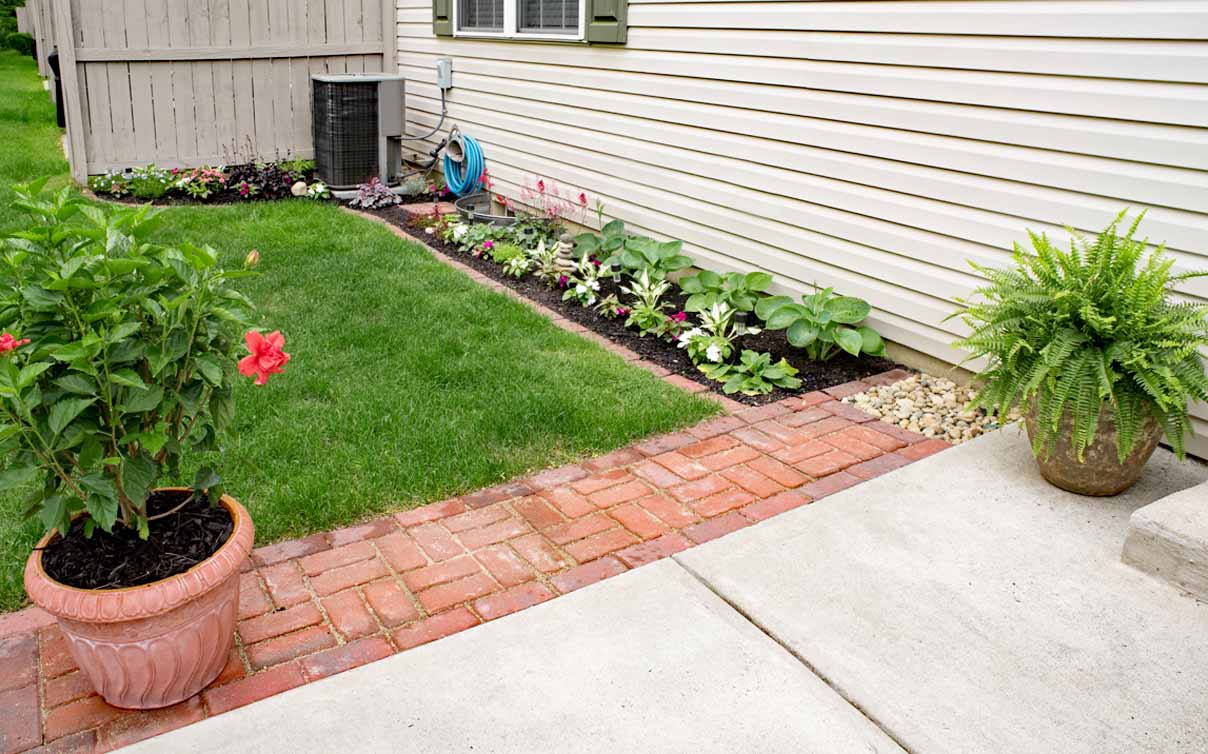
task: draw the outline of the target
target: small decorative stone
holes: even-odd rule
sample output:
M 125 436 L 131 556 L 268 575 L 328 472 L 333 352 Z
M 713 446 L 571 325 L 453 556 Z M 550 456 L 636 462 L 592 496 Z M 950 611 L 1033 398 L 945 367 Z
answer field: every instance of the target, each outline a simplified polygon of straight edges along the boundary
M 981 409 L 972 410 L 967 406 L 976 392 L 974 388 L 957 385 L 953 380 L 920 374 L 886 386 L 874 386 L 865 392 L 844 398 L 842 402 L 851 404 L 875 417 L 928 437 L 940 438 L 954 444 L 960 444 L 1001 425 Z M 1007 422 L 1016 421 L 1020 416 L 1014 411 Z
M 565 271 L 570 272 L 575 270 L 577 266 L 577 262 L 574 256 L 574 244 L 573 237 L 568 233 L 564 233 L 557 242 L 555 249 L 557 257 L 557 265 Z

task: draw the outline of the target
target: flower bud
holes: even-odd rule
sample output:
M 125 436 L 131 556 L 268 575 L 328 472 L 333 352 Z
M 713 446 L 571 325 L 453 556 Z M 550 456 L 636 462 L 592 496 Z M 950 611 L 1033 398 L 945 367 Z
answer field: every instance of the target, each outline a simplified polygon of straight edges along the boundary
M 259 264 L 260 258 L 259 250 L 253 249 L 246 255 L 244 267 L 248 269 L 253 269 Z

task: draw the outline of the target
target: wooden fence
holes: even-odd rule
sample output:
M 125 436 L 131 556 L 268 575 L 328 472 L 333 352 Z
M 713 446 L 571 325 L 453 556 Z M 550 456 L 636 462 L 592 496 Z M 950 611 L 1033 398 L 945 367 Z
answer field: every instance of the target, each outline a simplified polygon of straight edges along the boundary
M 51 73 L 47 63 L 47 56 L 55 46 L 55 31 L 50 0 L 26 0 L 26 6 L 17 10 L 25 12 L 18 15 L 18 22 L 24 16 L 25 31 L 33 36 L 37 47 L 37 61 L 39 72 L 43 77 L 49 77 Z
M 73 177 L 82 182 L 88 175 L 153 163 L 164 168 L 242 162 L 257 158 L 312 157 L 310 76 L 315 73 L 392 72 L 396 67 L 395 0 L 29 0 L 37 7 L 51 7 L 67 114 L 69 151 Z

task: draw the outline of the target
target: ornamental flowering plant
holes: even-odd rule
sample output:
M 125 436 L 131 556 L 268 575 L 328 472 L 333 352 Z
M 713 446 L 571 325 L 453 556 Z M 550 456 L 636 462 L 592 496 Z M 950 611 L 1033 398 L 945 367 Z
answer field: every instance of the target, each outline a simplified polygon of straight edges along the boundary
M 147 495 L 162 478 L 179 478 L 182 458 L 188 451 L 215 451 L 234 414 L 233 383 L 239 373 L 254 377 L 258 385 L 282 371 L 288 359 L 280 333 L 246 332 L 253 305 L 229 284 L 251 270 L 223 271 L 212 248 L 186 244 L 170 248 L 150 241 L 157 217 L 150 207 L 103 210 L 72 197 L 66 189 L 54 195 L 44 193 L 41 182 L 17 188 L 17 205 L 33 217 L 27 228 L 0 241 L 0 455 L 4 460 L 0 488 L 31 489 L 27 511 L 40 519 L 46 530 L 68 531 L 73 515 L 85 514 L 85 533 L 126 525 L 148 536 Z M 213 469 L 202 467 L 192 481 L 194 494 L 207 489 L 215 500 L 221 495 L 221 480 Z M 254 266 L 259 253 L 250 253 L 245 266 Z

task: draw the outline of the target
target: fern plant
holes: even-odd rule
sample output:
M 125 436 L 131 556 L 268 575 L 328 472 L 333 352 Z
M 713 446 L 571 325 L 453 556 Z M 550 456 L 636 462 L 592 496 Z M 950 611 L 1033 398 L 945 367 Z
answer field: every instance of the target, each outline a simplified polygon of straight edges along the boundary
M 1189 427 L 1188 406 L 1191 401 L 1208 399 L 1208 378 L 1198 349 L 1208 345 L 1208 306 L 1174 300 L 1174 285 L 1207 272 L 1172 273 L 1173 259 L 1134 237 L 1144 212 L 1121 234 L 1117 231 L 1127 212 L 1123 212 L 1102 232 L 1090 240 L 1071 230 L 1072 239 L 1068 252 L 1052 244 L 1046 236 L 1030 233 L 1034 255 L 1016 243 L 1012 269 L 1001 270 L 972 265 L 989 283 L 975 291 L 976 302 L 960 299 L 959 315 L 973 333 L 956 344 L 990 361 L 981 375 L 986 382 L 972 403 L 1004 417 L 1013 407 L 1034 402 L 1036 425 L 1033 452 L 1047 457 L 1067 415 L 1072 429 L 1071 444 L 1080 461 L 1095 437 L 1101 412 L 1106 407 L 1116 430 L 1119 460 L 1123 462 L 1134 450 L 1150 417 L 1160 424 L 1170 445 L 1181 459 Z

